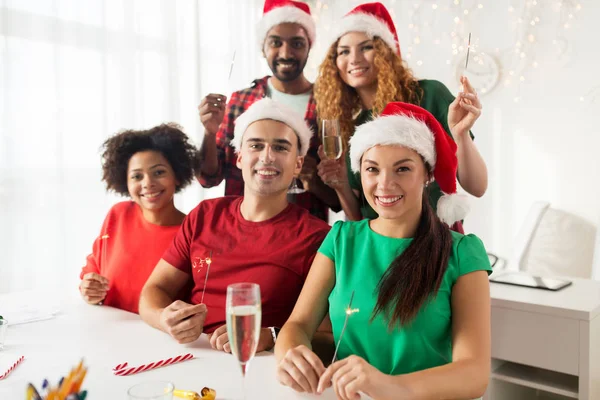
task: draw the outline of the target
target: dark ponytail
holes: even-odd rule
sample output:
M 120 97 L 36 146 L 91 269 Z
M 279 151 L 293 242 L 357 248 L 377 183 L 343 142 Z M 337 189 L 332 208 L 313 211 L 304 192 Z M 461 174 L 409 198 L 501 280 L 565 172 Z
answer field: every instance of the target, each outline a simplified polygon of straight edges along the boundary
M 383 312 L 389 321 L 388 326 L 390 330 L 398 323 L 405 325 L 414 319 L 420 309 L 431 296 L 436 294 L 441 284 L 446 270 L 452 247 L 452 237 L 448 226 L 441 221 L 434 212 L 430 204 L 427 189 L 423 194 L 421 219 L 412 242 L 403 253 L 393 260 L 377 286 L 378 292 L 378 297 L 371 321 L 379 314 Z

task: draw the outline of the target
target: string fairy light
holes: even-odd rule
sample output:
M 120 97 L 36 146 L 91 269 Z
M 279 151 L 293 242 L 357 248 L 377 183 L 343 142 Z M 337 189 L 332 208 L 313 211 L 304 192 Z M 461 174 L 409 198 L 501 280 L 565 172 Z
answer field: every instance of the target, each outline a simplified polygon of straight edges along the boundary
M 541 46 L 548 42 L 547 30 L 552 27 L 558 16 L 554 46 L 560 57 L 566 53 L 569 45 L 564 33 L 573 28 L 577 20 L 577 14 L 583 9 L 582 0 L 510 0 L 506 10 L 515 39 L 510 46 L 501 49 L 497 47 L 487 52 L 502 62 L 500 72 L 504 87 L 516 86 L 519 92 L 521 86 L 530 80 L 530 71 L 544 66 L 544 58 L 538 56 Z M 442 52 L 446 47 L 448 54 L 445 65 L 452 65 L 465 57 L 464 47 L 473 21 L 480 19 L 488 4 L 484 1 L 448 0 L 426 0 L 409 3 L 407 12 L 402 15 L 403 19 L 407 17 L 406 25 L 402 26 L 395 13 L 401 3 L 394 0 L 388 0 L 386 4 L 399 31 L 404 30 L 408 33 L 410 48 L 402 48 L 402 58 L 421 67 L 427 63 L 420 53 L 422 46 L 434 45 Z M 335 20 L 321 18 L 328 13 L 331 17 L 333 9 L 340 11 L 340 0 L 305 0 L 311 4 L 315 20 L 331 22 L 323 24 L 324 31 L 329 31 Z M 480 38 L 474 33 L 470 45 L 466 48 L 473 62 L 479 53 Z M 349 6 L 344 8 L 344 13 L 365 0 L 353 0 Z M 433 27 L 448 26 L 448 30 L 444 32 L 432 32 Z M 515 79 L 507 79 L 508 70 L 514 70 Z M 541 44 L 539 38 L 544 38 Z

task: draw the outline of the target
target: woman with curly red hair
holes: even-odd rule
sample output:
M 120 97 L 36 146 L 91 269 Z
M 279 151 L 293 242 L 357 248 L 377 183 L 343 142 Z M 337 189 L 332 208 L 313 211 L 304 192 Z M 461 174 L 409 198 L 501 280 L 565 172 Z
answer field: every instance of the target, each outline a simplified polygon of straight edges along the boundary
M 103 178 L 109 190 L 132 199 L 115 204 L 108 213 L 100 233 L 93 245 L 93 250 L 81 272 L 80 292 L 85 301 L 91 304 L 103 304 L 137 313 L 140 292 L 150 274 L 177 232 L 186 215 L 174 206 L 174 194 L 189 184 L 193 178 L 197 150 L 188 140 L 187 135 L 175 124 L 164 124 L 148 130 L 141 131 L 127 130 L 107 139 L 103 146 Z
M 339 119 L 345 148 L 356 127 L 378 116 L 388 103 L 398 101 L 419 105 L 432 113 L 458 145 L 458 177 L 462 187 L 470 194 L 479 197 L 487 190 L 487 168 L 472 140 L 470 130 L 481 113 L 481 103 L 475 91 L 465 76 L 461 79 L 464 89 L 456 99 L 441 82 L 433 80 L 417 80 L 402 60 L 395 27 L 387 10 L 381 3 L 370 3 L 360 5 L 347 14 L 335 27 L 335 42 L 331 44 L 326 57 L 319 68 L 319 76 L 315 83 L 318 119 Z M 338 160 L 323 160 L 319 165 L 319 173 L 324 182 L 335 189 L 345 212 L 350 220 L 371 219 L 376 218 L 377 214 L 363 198 L 359 176 L 350 171 L 346 156 Z M 430 202 L 435 211 L 437 201 L 442 195 L 439 185 L 434 182 L 428 187 Z M 460 221 L 452 227 L 462 232 Z

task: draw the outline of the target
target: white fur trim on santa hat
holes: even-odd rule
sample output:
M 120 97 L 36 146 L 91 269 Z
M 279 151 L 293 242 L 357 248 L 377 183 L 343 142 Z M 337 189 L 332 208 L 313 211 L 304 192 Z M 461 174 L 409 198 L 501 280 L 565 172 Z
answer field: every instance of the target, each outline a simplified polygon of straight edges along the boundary
M 336 24 L 332 30 L 332 35 L 328 45 L 332 44 L 345 34 L 351 32 L 364 32 L 371 40 L 376 36 L 381 38 L 389 47 L 395 51 L 399 48 L 393 34 L 386 23 L 372 15 L 364 13 L 355 13 L 344 16 L 340 22 Z
M 267 34 L 272 27 L 284 23 L 296 23 L 302 26 L 306 31 L 311 46 L 315 43 L 316 37 L 316 30 L 315 23 L 311 16 L 300 9 L 293 6 L 284 6 L 282 7 L 278 7 L 264 14 L 257 27 L 257 36 L 259 47 L 262 51 Z
M 284 105 L 269 98 L 263 98 L 253 104 L 235 120 L 234 137 L 231 143 L 237 153 L 241 150 L 243 136 L 249 125 L 256 121 L 268 119 L 281 122 L 287 125 L 294 130 L 299 139 L 300 145 L 299 156 L 306 156 L 309 146 L 310 140 L 313 135 L 312 131 L 301 116 L 295 111 Z
M 391 115 L 387 116 L 381 116 L 374 120 L 366 123 L 358 127 L 349 142 L 351 167 L 354 172 L 360 172 L 360 165 L 363 154 L 372 147 L 379 145 L 400 145 L 412 149 L 422 156 L 427 163 L 434 169 L 436 162 L 436 157 L 434 136 L 425 123 L 413 117 L 406 115 Z
M 463 194 L 443 194 L 441 198 L 438 200 L 437 207 L 437 214 L 441 221 L 450 226 L 456 222 L 464 219 L 468 213 L 470 209 L 469 201 L 467 196 Z

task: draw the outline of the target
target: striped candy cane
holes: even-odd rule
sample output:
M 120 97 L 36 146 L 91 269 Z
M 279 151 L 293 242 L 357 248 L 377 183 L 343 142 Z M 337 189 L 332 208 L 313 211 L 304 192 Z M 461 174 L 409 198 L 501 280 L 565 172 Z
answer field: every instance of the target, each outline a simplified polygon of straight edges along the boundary
M 24 356 L 21 356 L 6 372 L 1 375 L 0 376 L 0 380 L 2 380 L 6 378 L 24 359 Z
M 127 362 L 119 364 L 113 368 L 114 374 L 118 376 L 126 376 L 162 367 L 167 366 L 172 364 L 189 360 L 195 357 L 191 353 L 187 353 L 187 354 L 154 362 L 148 364 L 144 364 L 137 367 L 129 367 Z

